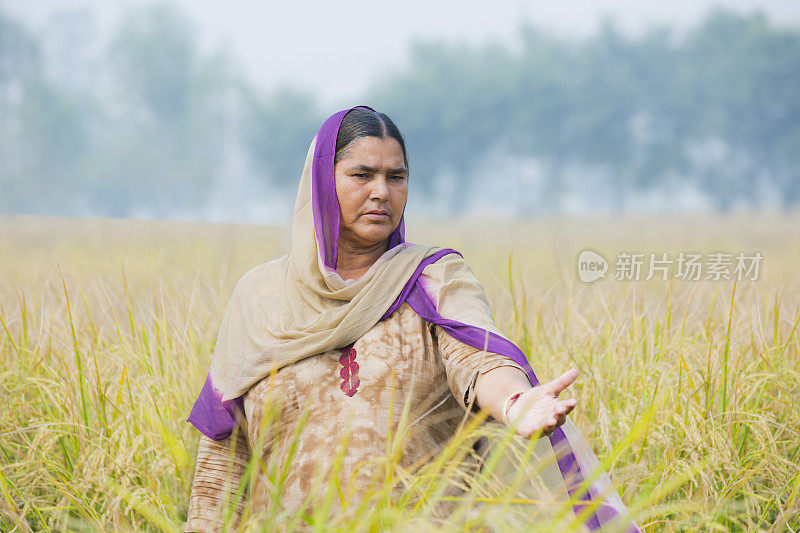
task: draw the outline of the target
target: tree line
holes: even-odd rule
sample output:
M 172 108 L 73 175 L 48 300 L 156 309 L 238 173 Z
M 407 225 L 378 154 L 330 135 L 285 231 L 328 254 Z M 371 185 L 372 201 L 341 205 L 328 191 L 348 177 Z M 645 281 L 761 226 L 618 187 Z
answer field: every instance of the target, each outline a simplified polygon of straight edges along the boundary
M 765 15 L 713 10 L 698 25 L 681 32 L 669 27 L 654 27 L 635 37 L 624 34 L 609 19 L 591 37 L 567 40 L 530 25 L 520 26 L 517 47 L 492 44 L 469 46 L 422 40 L 411 44 L 409 65 L 379 78 L 359 100 L 392 116 L 406 138 L 416 201 L 447 194 L 444 206 L 455 211 L 470 205 L 473 192 L 515 186 L 514 211 L 525 214 L 563 209 L 571 195 L 583 194 L 601 207 L 624 211 L 649 192 L 671 190 L 701 196 L 715 209 L 778 207 L 793 208 L 800 200 L 800 29 L 775 25 Z M 130 11 L 99 52 L 85 37 L 92 21 L 90 11 L 72 11 L 53 18 L 47 32 L 39 35 L 0 11 L 0 212 L 75 215 L 134 216 L 141 213 L 157 216 L 199 212 L 230 189 L 259 185 L 261 192 L 291 206 L 302 163 L 312 135 L 331 110 L 321 109 L 313 95 L 288 87 L 267 93 L 252 84 L 225 50 L 202 54 L 192 22 L 176 7 L 158 4 Z M 523 186 L 520 176 L 535 168 Z

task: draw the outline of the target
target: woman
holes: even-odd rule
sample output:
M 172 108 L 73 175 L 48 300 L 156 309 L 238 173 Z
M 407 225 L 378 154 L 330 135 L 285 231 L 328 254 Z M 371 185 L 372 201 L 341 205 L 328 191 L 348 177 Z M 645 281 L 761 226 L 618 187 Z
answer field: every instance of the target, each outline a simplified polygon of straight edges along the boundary
M 306 496 L 316 489 L 320 471 L 328 474 L 335 463 L 343 492 L 355 500 L 369 481 L 362 464 L 387 453 L 387 441 L 404 420 L 415 420 L 414 429 L 403 439 L 401 461 L 404 467 L 420 463 L 453 435 L 465 411 L 482 409 L 526 438 L 549 436 L 565 488 L 572 494 L 597 465 L 591 450 L 575 450 L 586 444 L 566 416 L 578 402 L 557 396 L 578 378 L 574 369 L 547 383 L 540 385 L 521 351 L 496 328 L 485 291 L 457 251 L 405 242 L 403 214 L 408 192 L 408 165 L 403 138 L 390 118 L 364 105 L 335 113 L 326 120 L 309 147 L 295 205 L 291 253 L 251 269 L 237 283 L 223 318 L 208 377 L 188 420 L 202 432 L 190 500 L 188 532 L 220 529 L 223 503 L 234 500 L 249 459 L 255 455 L 267 464 L 283 465 L 280 505 L 291 512 L 309 504 Z M 595 530 L 625 510 L 604 473 L 582 497 L 601 506 L 590 514 L 588 524 Z M 261 470 L 249 495 L 253 508 L 265 507 L 276 480 Z M 335 458 L 332 451 L 345 436 L 344 457 Z M 280 404 L 278 415 L 263 406 Z M 232 510 L 236 521 L 242 506 Z

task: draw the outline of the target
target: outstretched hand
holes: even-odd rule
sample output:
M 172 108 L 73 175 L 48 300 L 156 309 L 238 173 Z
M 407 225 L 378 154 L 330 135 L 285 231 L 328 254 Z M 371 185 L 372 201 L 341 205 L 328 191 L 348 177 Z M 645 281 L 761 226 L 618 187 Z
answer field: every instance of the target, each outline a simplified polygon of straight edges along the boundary
M 511 405 L 507 412 L 507 417 L 511 425 L 516 428 L 517 433 L 526 438 L 536 437 L 542 435 L 549 435 L 566 421 L 567 414 L 573 410 L 577 404 L 577 399 L 560 400 L 557 396 L 573 383 L 578 378 L 578 370 L 573 368 L 565 372 L 557 378 L 527 390 Z

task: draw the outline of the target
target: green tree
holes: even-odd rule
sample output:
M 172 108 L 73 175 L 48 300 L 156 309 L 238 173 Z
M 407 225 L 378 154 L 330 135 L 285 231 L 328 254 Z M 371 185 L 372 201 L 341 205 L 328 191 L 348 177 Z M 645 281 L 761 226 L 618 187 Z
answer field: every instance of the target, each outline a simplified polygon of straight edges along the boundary
M 110 110 L 108 129 L 116 132 L 113 140 L 103 142 L 108 166 L 105 174 L 110 181 L 105 189 L 125 192 L 115 205 L 110 205 L 113 214 L 126 214 L 144 209 L 161 216 L 188 209 L 196 209 L 204 205 L 211 185 L 218 173 L 223 148 L 219 133 L 222 127 L 223 94 L 230 82 L 226 70 L 204 62 L 197 51 L 195 31 L 183 14 L 175 8 L 166 4 L 158 4 L 132 11 L 123 21 L 112 41 L 107 54 L 107 63 L 119 103 L 118 108 Z
M 312 96 L 286 87 L 278 90 L 267 97 L 258 94 L 251 87 L 243 86 L 242 91 L 243 104 L 242 135 L 243 141 L 252 166 L 261 178 L 275 188 L 277 193 L 288 195 L 291 200 L 291 194 L 296 188 L 298 178 L 303 169 L 297 163 L 304 161 L 309 146 L 324 116 L 318 109 Z
M 18 155 L 22 148 L 20 131 L 19 110 L 26 98 L 30 87 L 36 83 L 40 75 L 41 63 L 40 51 L 34 36 L 22 26 L 0 11 L 0 188 L 3 192 L 0 196 L 0 210 L 7 212 L 18 212 L 25 197 L 30 197 L 33 193 L 29 185 L 25 183 L 25 173 Z

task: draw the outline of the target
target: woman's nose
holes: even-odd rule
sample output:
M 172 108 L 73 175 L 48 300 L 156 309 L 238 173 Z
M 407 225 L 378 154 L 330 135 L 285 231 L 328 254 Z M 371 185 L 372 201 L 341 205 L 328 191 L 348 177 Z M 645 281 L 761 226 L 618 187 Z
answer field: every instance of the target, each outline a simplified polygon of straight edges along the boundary
M 387 180 L 385 176 L 378 176 L 372 180 L 372 188 L 371 192 L 370 199 L 373 200 L 385 201 L 388 197 L 388 185 Z

